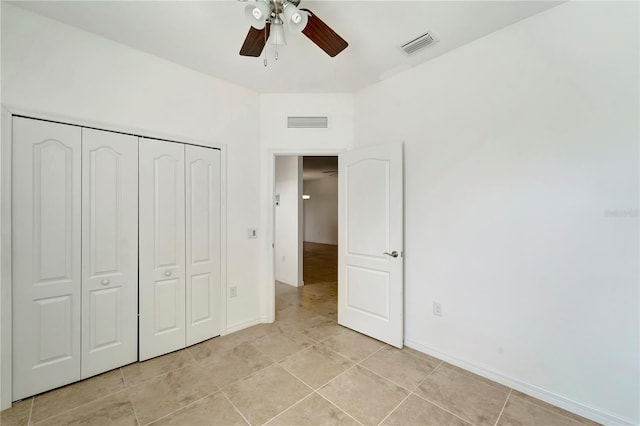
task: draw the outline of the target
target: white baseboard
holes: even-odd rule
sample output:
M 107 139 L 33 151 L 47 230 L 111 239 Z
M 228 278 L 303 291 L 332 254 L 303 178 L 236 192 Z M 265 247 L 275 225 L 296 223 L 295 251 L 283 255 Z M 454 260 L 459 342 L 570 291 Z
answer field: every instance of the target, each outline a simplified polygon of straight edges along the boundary
M 246 328 L 265 322 L 262 318 L 255 318 L 253 319 L 237 323 L 232 325 L 228 325 L 224 334 L 228 334 L 239 331 Z
M 505 375 L 501 373 L 479 366 L 471 362 L 457 358 L 433 348 L 424 345 L 418 342 L 408 339 L 403 343 L 411 348 L 427 354 L 496 382 L 531 396 L 568 411 L 604 425 L 630 426 L 635 424 L 633 420 L 593 407 L 577 402 L 539 387 Z
M 302 287 L 304 284 L 304 282 L 299 282 L 301 283 L 295 282 L 296 283 L 287 280 L 277 279 L 275 280 L 281 283 L 294 287 Z

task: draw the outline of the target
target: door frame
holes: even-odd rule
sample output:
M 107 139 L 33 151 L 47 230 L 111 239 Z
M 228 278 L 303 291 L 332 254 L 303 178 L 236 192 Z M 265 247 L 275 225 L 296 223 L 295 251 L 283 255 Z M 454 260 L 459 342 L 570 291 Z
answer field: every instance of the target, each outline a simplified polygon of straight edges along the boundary
M 268 204 L 269 203 L 267 222 L 268 227 L 265 241 L 267 257 L 266 268 L 266 274 L 267 280 L 265 300 L 266 302 L 266 322 L 271 323 L 275 321 L 275 219 L 275 182 L 276 156 L 333 156 L 338 157 L 340 153 L 346 151 L 346 149 L 312 149 L 314 148 L 300 149 L 286 148 L 284 149 L 272 149 L 268 150 L 267 173 L 268 178 L 267 183 Z
M 228 334 L 227 313 L 227 146 L 223 143 L 167 134 L 143 128 L 136 128 L 63 115 L 52 112 L 26 109 L 6 104 L 1 104 L 0 162 L 0 236 L 0 392 L 0 411 L 12 406 L 12 259 L 11 255 L 12 239 L 12 123 L 13 115 L 108 131 L 208 148 L 220 149 L 221 154 L 221 295 L 220 313 L 221 321 L 221 335 Z

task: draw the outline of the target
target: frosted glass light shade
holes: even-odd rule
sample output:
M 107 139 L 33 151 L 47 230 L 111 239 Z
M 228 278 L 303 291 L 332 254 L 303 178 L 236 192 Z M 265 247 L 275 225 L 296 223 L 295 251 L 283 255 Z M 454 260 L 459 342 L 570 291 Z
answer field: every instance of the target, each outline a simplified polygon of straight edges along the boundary
M 286 45 L 285 35 L 284 28 L 282 23 L 272 23 L 270 27 L 270 35 L 268 41 L 269 44 L 274 45 Z
M 270 16 L 271 10 L 269 3 L 263 0 L 257 0 L 255 3 L 247 5 L 245 8 L 245 16 L 250 25 L 259 30 L 263 29 L 265 27 L 267 18 Z
M 288 23 L 290 31 L 295 32 L 301 32 L 306 26 L 308 22 L 308 16 L 306 12 L 300 10 L 294 5 L 290 3 L 287 3 L 284 5 L 283 14 L 286 22 Z

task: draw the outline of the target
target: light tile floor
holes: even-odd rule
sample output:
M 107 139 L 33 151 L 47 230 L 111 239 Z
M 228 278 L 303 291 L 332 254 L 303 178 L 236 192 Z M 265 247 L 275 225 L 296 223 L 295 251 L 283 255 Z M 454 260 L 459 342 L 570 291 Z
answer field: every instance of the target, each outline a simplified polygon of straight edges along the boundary
M 335 247 L 306 243 L 305 248 L 305 286 L 300 289 L 276 283 L 276 323 L 256 326 L 141 363 L 135 363 L 71 385 L 18 402 L 10 409 L 0 413 L 1 425 L 181 425 L 375 425 L 529 425 L 533 426 L 590 425 L 594 423 L 409 348 L 399 350 L 340 326 L 336 324 L 336 281 L 319 281 L 318 277 L 334 276 L 335 266 L 326 268 L 322 265 L 335 260 Z

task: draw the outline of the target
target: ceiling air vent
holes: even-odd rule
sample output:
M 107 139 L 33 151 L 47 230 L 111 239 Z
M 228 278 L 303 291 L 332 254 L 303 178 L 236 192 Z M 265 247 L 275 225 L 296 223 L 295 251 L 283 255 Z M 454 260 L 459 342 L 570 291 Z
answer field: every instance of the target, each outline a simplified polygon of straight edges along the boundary
M 408 55 L 412 55 L 418 51 L 439 41 L 430 31 L 429 31 L 416 38 L 402 45 L 401 48 L 404 53 Z
M 313 117 L 305 116 L 289 116 L 287 120 L 287 127 L 290 128 L 308 129 L 315 128 L 321 128 L 325 129 L 328 128 L 328 117 L 324 116 Z

